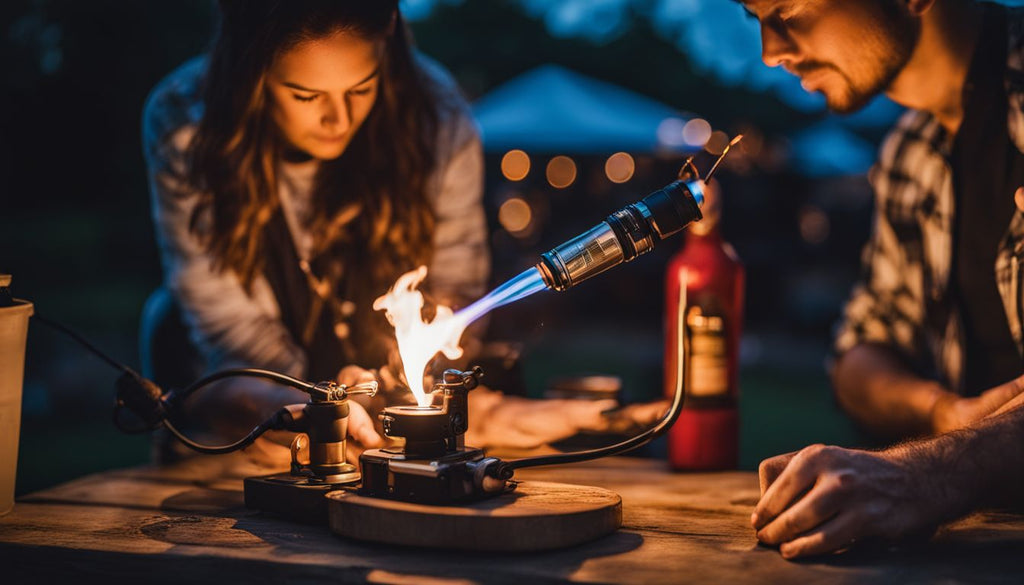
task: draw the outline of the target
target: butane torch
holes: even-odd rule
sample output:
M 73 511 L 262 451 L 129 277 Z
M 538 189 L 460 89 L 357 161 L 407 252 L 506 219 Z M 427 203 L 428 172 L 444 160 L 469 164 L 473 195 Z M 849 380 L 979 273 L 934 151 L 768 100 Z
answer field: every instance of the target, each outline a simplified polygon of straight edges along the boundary
M 631 260 L 650 251 L 661 241 L 681 231 L 692 222 L 702 219 L 701 208 L 704 203 L 705 186 L 731 147 L 740 141 L 743 135 L 737 135 L 725 148 L 705 177 L 701 177 L 691 158 L 684 164 L 676 181 L 613 213 L 593 228 L 542 255 L 542 260 L 536 266 L 548 288 L 563 291 L 612 267 Z

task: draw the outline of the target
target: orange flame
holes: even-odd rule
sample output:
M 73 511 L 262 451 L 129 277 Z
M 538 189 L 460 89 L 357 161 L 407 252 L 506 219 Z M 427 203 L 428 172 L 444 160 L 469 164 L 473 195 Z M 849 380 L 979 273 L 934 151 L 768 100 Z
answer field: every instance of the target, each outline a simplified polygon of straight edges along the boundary
M 428 363 L 439 351 L 450 359 L 458 359 L 462 354 L 459 340 L 468 323 L 462 318 L 455 315 L 449 307 L 438 305 L 436 315 L 432 321 L 427 322 L 422 319 L 423 297 L 417 288 L 427 275 L 427 267 L 421 266 L 416 270 L 406 273 L 399 278 L 388 293 L 376 299 L 373 305 L 373 310 L 385 310 L 388 321 L 394 326 L 404 372 L 410 388 L 420 406 L 428 406 L 432 400 L 423 387 L 424 371 Z

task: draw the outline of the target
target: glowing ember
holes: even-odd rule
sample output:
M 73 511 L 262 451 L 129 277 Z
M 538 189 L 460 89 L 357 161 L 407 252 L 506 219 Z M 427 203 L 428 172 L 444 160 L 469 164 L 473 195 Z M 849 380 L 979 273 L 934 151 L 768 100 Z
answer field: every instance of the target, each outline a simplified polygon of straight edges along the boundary
M 462 356 L 459 340 L 469 322 L 464 318 L 453 314 L 449 307 L 439 305 L 434 319 L 429 323 L 424 321 L 421 313 L 424 302 L 422 294 L 416 290 L 427 274 L 426 266 L 402 275 L 387 294 L 375 299 L 373 310 L 385 310 L 388 321 L 394 326 L 405 375 L 419 406 L 428 406 L 432 400 L 423 387 L 424 371 L 429 361 L 440 351 L 451 360 Z

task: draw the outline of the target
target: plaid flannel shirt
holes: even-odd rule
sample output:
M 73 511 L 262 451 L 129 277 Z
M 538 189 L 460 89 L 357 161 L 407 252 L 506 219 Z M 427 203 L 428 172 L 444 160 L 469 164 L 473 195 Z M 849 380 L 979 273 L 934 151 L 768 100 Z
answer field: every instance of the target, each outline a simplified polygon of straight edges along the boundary
M 921 374 L 933 377 L 952 389 L 962 390 L 964 344 L 959 316 L 949 294 L 955 206 L 950 156 L 952 139 L 932 114 L 913 110 L 906 112 L 882 145 L 879 160 L 868 174 L 876 196 L 873 231 L 862 255 L 862 275 L 844 310 L 834 343 L 837 356 L 861 343 L 881 344 L 895 349 Z M 1024 319 L 1024 211 L 1017 209 L 999 246 L 993 271 L 1012 337 L 1023 356 L 1022 323 Z M 1024 11 L 1014 10 L 1008 12 L 1009 45 L 1005 83 L 1008 99 L 1008 132 L 1014 144 L 1024 153 Z

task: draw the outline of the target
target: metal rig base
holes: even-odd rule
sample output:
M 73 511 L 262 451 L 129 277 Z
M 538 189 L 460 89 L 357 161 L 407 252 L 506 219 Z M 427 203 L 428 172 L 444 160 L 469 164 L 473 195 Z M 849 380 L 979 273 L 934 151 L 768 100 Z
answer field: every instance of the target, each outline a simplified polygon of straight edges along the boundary
M 483 372 L 478 366 L 469 371 L 445 370 L 442 381 L 434 385 L 432 395 L 441 401 L 440 405 L 418 406 L 397 406 L 384 409 L 381 418 L 386 436 L 405 439 L 404 447 L 367 450 L 359 457 L 364 478 L 359 492 L 360 496 L 382 498 L 423 504 L 444 505 L 469 502 L 502 494 L 514 488 L 511 469 L 499 459 L 485 456 L 482 450 L 464 445 L 464 436 L 469 426 L 467 393 L 477 386 Z
M 361 456 L 363 475 L 362 486 L 358 493 L 363 496 L 375 497 L 438 505 L 467 502 L 487 498 L 513 489 L 515 485 L 512 481 L 488 490 L 483 488 L 483 482 L 498 482 L 484 475 L 487 466 L 495 459 L 485 459 L 483 450 L 470 447 L 447 453 L 435 459 L 410 459 L 403 451 L 380 449 L 366 451 Z
M 244 498 L 246 507 L 275 515 L 293 521 L 309 524 L 327 524 L 327 504 L 326 493 L 341 489 L 354 490 L 353 483 L 335 484 L 312 481 L 307 477 L 284 473 L 271 475 L 244 478 Z
M 362 485 L 358 486 L 360 472 L 345 460 L 345 433 L 347 429 L 348 403 L 333 400 L 320 404 L 295 405 L 291 410 L 297 422 L 288 429 L 307 433 L 297 435 L 292 443 L 292 473 L 246 478 L 244 484 L 245 506 L 305 523 L 324 524 L 327 518 L 327 494 L 332 491 L 358 492 L 361 496 L 432 505 L 461 504 L 500 495 L 515 488 L 511 469 L 499 459 L 485 456 L 483 450 L 465 446 L 463 438 L 468 426 L 467 393 L 477 385 L 483 370 L 476 368 L 467 372 L 447 369 L 442 382 L 435 384 L 433 392 L 442 401 L 440 406 L 399 406 L 386 408 L 381 416 L 386 436 L 405 439 L 404 448 L 368 450 L 360 455 Z M 310 454 L 307 462 L 299 455 L 306 451 Z

